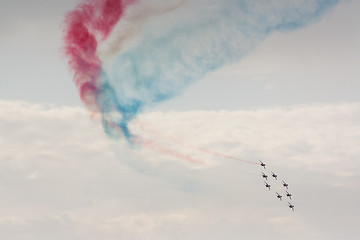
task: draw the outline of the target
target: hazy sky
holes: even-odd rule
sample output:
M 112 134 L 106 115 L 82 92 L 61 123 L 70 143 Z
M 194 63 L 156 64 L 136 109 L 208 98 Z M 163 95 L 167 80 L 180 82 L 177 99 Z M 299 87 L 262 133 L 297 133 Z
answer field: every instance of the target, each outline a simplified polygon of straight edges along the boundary
M 148 109 L 130 126 L 134 132 L 157 141 L 162 147 L 200 161 L 205 164 L 192 163 L 163 151 L 131 146 L 123 140 L 113 141 L 104 134 L 100 121 L 84 109 L 62 53 L 62 23 L 66 12 L 74 8 L 77 2 L 54 0 L 8 1 L 0 0 L 0 61 L 1 65 L 0 92 L 0 238 L 17 240 L 78 239 L 264 239 L 359 239 L 358 223 L 360 219 L 360 161 L 360 98 L 358 92 L 360 85 L 360 56 L 359 1 L 342 1 L 315 23 L 295 31 L 272 34 L 240 61 L 209 74 L 189 87 L 181 96 Z M 261 159 L 269 165 L 265 172 L 275 171 L 279 176 L 279 181 L 270 180 L 272 191 L 265 189 L 259 166 L 198 151 L 203 148 L 250 161 Z M 287 208 L 287 198 L 281 203 L 275 196 L 276 191 L 284 194 L 280 180 L 287 181 L 293 194 L 294 213 Z

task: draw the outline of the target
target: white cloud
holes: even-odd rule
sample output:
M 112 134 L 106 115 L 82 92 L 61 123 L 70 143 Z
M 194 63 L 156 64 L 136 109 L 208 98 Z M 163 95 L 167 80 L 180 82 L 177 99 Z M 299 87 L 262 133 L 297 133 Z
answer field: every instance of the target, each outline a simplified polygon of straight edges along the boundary
M 354 168 L 354 161 L 359 154 L 358 143 L 360 139 L 360 129 L 358 122 L 360 115 L 360 105 L 356 103 L 345 103 L 334 105 L 317 105 L 299 106 L 291 108 L 284 108 L 262 109 L 254 111 L 228 111 L 212 112 L 196 111 L 184 113 L 175 113 L 171 114 L 159 113 L 148 114 L 143 117 L 144 121 L 152 123 L 164 132 L 172 132 L 180 136 L 182 140 L 194 145 L 205 147 L 235 156 L 240 156 L 245 159 L 256 161 L 260 159 L 268 160 L 275 164 L 280 164 L 290 166 L 304 165 L 311 170 L 337 174 L 343 174 L 347 175 L 356 174 L 358 169 Z
M 81 108 L 48 106 L 18 102 L 0 101 L 0 126 L 1 132 L 0 173 L 0 237 L 8 239 L 205 239 L 258 239 L 271 236 L 278 239 L 312 239 L 337 239 L 341 236 L 348 239 L 358 236 L 356 223 L 360 214 L 356 207 L 360 198 L 357 190 L 360 184 L 359 168 L 360 112 L 360 103 L 346 103 L 335 105 L 313 105 L 290 108 L 262 109 L 255 111 L 234 111 L 155 112 L 142 115 L 140 121 L 146 125 L 145 133 L 135 121 L 132 126 L 133 130 L 155 141 L 161 146 L 206 162 L 205 167 L 199 167 L 195 164 L 144 148 L 131 148 L 124 142 L 117 143 L 107 139 L 98 122 L 92 122 L 88 113 Z M 276 191 L 282 191 L 280 184 L 270 179 L 273 191 L 266 190 L 260 175 L 261 167 L 196 151 L 195 146 L 253 161 L 263 159 L 268 165 L 267 173 L 272 169 L 289 182 L 291 191 L 294 195 L 295 212 L 288 210 L 285 201 L 281 203 L 274 195 Z M 335 213 L 338 217 L 332 218 Z

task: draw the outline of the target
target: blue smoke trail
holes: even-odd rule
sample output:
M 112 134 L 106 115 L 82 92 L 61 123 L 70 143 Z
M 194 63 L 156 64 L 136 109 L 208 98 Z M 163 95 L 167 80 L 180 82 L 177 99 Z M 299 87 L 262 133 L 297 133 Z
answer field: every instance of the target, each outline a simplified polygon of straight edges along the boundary
M 136 44 L 116 56 L 115 60 L 105 63 L 102 76 L 103 82 L 102 90 L 98 93 L 98 101 L 103 113 L 103 124 L 109 135 L 116 136 L 122 133 L 128 139 L 133 136 L 128 128 L 128 122 L 146 107 L 164 101 L 181 93 L 191 83 L 202 78 L 208 73 L 238 61 L 248 54 L 262 41 L 273 32 L 279 31 L 283 32 L 295 30 L 308 25 L 321 18 L 329 9 L 337 4 L 340 0 L 207 0 L 195 0 L 189 2 L 186 6 L 151 22 L 146 25 Z M 118 132 L 114 131 L 113 124 L 117 126 Z

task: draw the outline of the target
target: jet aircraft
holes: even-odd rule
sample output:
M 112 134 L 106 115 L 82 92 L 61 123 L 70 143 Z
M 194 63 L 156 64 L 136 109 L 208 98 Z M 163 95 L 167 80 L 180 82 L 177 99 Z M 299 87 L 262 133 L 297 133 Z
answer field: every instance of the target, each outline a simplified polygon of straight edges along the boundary
M 277 198 L 279 198 L 282 202 L 282 196 L 277 192 L 276 191 Z
M 286 196 L 290 198 L 291 199 L 292 194 L 290 194 L 287 190 L 286 192 Z
M 272 173 L 272 177 L 274 177 L 277 181 L 277 175 L 275 173 L 271 172 Z
M 262 177 L 266 179 L 267 181 L 268 176 L 264 173 L 262 171 Z
M 266 164 L 264 163 L 260 160 L 259 161 L 261 166 L 265 168 L 263 169 L 265 169 Z
M 286 182 L 282 181 L 283 182 L 283 186 L 287 189 L 288 189 L 288 184 Z
M 264 182 L 266 187 L 270 190 L 271 185 L 270 185 L 266 182 Z
M 294 205 L 293 205 L 289 202 L 288 201 L 289 208 L 291 208 L 294 212 Z

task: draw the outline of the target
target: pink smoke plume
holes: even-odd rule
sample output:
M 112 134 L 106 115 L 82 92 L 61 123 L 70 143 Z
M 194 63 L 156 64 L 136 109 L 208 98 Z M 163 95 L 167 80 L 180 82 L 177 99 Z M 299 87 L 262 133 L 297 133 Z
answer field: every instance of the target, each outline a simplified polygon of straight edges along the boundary
M 68 58 L 69 65 L 74 75 L 74 81 L 80 92 L 81 99 L 87 108 L 94 111 L 98 110 L 96 99 L 102 67 L 102 62 L 97 55 L 98 44 L 106 39 L 116 24 L 123 16 L 125 10 L 137 0 L 129 0 L 125 1 L 119 0 L 85 0 L 77 6 L 74 10 L 67 13 L 65 20 L 65 33 L 64 40 L 65 44 L 64 49 L 65 53 Z

